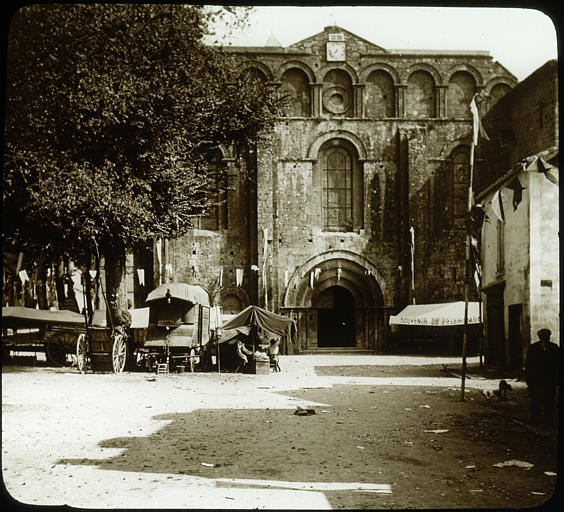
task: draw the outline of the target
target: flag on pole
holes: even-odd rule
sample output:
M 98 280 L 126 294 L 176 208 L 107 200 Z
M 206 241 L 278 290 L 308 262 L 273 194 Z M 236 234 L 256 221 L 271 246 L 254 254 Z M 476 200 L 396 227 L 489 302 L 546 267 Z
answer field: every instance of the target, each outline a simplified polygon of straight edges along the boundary
M 491 208 L 496 217 L 502 222 L 505 222 L 504 214 L 502 196 L 500 190 L 497 190 L 493 196 L 491 204 Z
M 474 270 L 473 274 L 477 289 L 479 290 L 481 285 L 482 276 L 482 272 L 480 254 L 478 244 L 478 239 L 471 235 L 471 256 L 473 263 Z
M 472 99 L 470 105 L 470 109 L 472 114 L 473 120 L 473 144 L 477 146 L 479 136 L 487 140 L 490 140 L 487 134 L 482 125 L 480 118 L 479 109 L 476 100 L 477 94 L 475 94 Z

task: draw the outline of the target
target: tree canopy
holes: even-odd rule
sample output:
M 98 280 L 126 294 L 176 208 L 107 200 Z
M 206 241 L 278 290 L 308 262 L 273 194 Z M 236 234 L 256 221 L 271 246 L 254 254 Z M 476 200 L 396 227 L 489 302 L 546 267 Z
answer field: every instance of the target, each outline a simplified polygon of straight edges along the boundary
M 202 6 L 168 5 L 37 4 L 20 10 L 12 20 L 8 42 L 4 185 L 4 237 L 21 249 L 40 251 L 54 257 L 65 252 L 77 257 L 90 246 L 94 236 L 103 252 L 118 251 L 150 238 L 179 236 L 191 227 L 193 216 L 205 213 L 211 202 L 209 191 L 217 182 L 206 161 L 207 150 L 222 144 L 238 147 L 255 142 L 272 126 L 279 100 L 274 90 L 239 74 L 232 59 L 218 48 L 203 43 L 209 33 L 210 13 Z

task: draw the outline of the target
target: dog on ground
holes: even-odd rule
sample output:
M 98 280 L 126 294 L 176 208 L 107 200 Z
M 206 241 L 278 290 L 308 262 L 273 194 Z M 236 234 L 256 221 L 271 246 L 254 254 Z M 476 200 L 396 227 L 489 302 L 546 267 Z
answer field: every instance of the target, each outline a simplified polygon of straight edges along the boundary
M 493 391 L 489 390 L 483 390 L 483 393 L 486 399 L 489 400 L 493 399 L 494 397 L 500 400 L 507 400 L 507 392 L 512 390 L 511 386 L 506 380 L 502 379 L 499 383 L 498 389 Z

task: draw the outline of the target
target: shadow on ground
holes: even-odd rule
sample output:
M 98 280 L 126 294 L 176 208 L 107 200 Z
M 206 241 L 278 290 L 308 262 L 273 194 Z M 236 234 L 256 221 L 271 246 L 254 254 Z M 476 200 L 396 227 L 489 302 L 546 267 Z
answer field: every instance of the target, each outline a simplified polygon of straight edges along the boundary
M 346 491 L 324 491 L 333 508 L 384 508 L 531 507 L 542 503 L 554 491 L 554 478 L 545 476 L 542 471 L 556 471 L 556 444 L 503 416 L 477 405 L 481 395 L 475 391 L 469 392 L 470 402 L 460 402 L 456 393 L 448 388 L 393 387 L 339 385 L 329 389 L 313 388 L 286 393 L 292 397 L 328 405 L 314 407 L 316 413 L 309 416 L 294 415 L 292 409 L 202 409 L 189 413 L 179 413 L 154 416 L 155 420 L 169 422 L 148 437 L 122 437 L 101 441 L 101 448 L 122 448 L 122 453 L 103 459 L 61 459 L 59 464 L 94 465 L 102 469 L 143 473 L 182 474 L 210 478 L 256 479 L 280 482 L 328 482 L 389 484 L 394 491 L 391 495 Z M 535 465 L 532 471 L 493 467 L 495 463 L 519 457 Z M 476 470 L 468 471 L 467 465 L 475 466 Z M 443 428 L 446 432 L 432 433 Z M 531 490 L 541 493 L 533 496 Z

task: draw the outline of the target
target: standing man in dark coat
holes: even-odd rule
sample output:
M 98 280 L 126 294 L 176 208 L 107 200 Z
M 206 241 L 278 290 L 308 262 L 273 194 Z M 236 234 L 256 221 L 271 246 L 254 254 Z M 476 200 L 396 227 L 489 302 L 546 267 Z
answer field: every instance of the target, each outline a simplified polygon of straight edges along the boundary
M 541 410 L 543 423 L 551 424 L 553 420 L 552 417 L 555 389 L 558 384 L 559 374 L 559 347 L 557 344 L 550 342 L 551 332 L 549 329 L 541 329 L 537 332 L 540 341 L 532 344 L 528 349 L 526 363 L 526 379 L 529 390 L 531 403 L 531 423 L 538 424 L 541 419 Z

